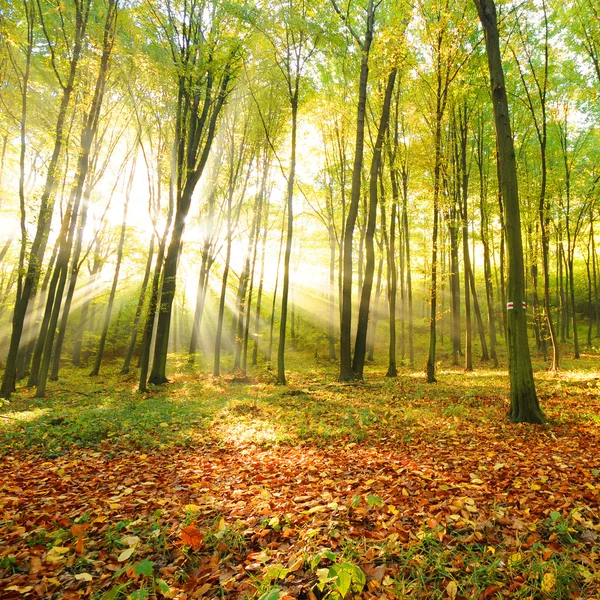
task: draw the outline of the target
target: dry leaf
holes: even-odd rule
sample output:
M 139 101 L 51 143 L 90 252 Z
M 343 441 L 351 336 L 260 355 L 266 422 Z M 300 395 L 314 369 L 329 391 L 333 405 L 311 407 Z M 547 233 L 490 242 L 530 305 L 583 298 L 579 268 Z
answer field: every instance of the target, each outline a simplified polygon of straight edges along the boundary
M 182 529 L 181 534 L 182 543 L 191 547 L 194 549 L 198 549 L 202 546 L 203 542 L 203 536 L 202 534 L 195 525 L 189 525 Z
M 456 582 L 452 580 L 453 581 L 450 581 L 446 587 L 446 593 L 447 593 L 450 600 L 455 600 L 458 591 L 458 587 Z

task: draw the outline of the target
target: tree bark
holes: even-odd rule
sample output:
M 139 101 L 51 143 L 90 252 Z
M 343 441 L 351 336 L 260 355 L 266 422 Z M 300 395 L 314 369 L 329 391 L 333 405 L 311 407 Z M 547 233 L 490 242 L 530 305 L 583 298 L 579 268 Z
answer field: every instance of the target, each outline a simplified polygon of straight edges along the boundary
M 341 308 L 340 331 L 340 365 L 339 380 L 343 382 L 355 379 L 355 373 L 352 367 L 351 333 L 352 325 L 352 252 L 353 236 L 357 218 L 361 194 L 361 181 L 364 149 L 364 136 L 367 94 L 367 87 L 369 72 L 369 57 L 373 36 L 375 20 L 375 5 L 373 0 L 369 0 L 367 11 L 365 37 L 360 45 L 361 55 L 361 64 L 359 82 L 356 135 L 350 203 L 344 229 L 343 250 Z
M 544 423 L 545 419 L 538 401 L 535 388 L 527 335 L 526 312 L 523 307 L 525 284 L 516 162 L 500 48 L 496 11 L 494 0 L 474 0 L 485 35 L 486 46 L 496 129 L 500 183 L 505 211 L 506 238 L 509 260 L 508 284 L 507 288 L 509 301 L 514 304 L 507 312 L 507 330 L 511 395 L 510 419 L 514 422 Z
M 395 68 L 388 77 L 381 116 L 378 129 L 377 137 L 373 152 L 370 171 L 369 208 L 365 241 L 367 258 L 365 268 L 364 279 L 362 287 L 354 354 L 352 369 L 355 378 L 363 380 L 370 303 L 374 272 L 375 261 L 374 248 L 374 236 L 377 214 L 379 171 L 381 167 L 382 148 L 389 121 L 391 100 L 397 72 Z

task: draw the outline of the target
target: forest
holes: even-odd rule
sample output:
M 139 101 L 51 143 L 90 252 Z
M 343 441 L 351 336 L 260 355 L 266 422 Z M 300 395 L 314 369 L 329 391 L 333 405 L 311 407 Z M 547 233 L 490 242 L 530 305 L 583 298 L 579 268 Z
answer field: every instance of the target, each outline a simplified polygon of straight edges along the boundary
M 596 598 L 600 591 L 600 383 L 600 265 L 596 241 L 600 212 L 600 10 L 594 0 L 78 0 L 0 0 L 0 598 L 305 598 Z

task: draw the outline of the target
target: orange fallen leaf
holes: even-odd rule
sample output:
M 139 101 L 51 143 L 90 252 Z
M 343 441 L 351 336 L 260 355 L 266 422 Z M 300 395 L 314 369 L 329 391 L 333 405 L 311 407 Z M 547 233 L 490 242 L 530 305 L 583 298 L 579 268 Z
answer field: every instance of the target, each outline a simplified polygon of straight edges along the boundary
M 182 529 L 181 534 L 182 543 L 191 547 L 195 549 L 199 549 L 203 543 L 203 536 L 202 534 L 195 525 L 189 525 Z

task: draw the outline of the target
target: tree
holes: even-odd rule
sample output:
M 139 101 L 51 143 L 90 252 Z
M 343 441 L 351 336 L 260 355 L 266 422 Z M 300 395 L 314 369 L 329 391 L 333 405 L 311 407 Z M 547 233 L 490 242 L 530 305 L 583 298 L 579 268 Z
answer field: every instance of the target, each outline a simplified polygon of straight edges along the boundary
M 352 370 L 355 376 L 362 380 L 366 350 L 367 331 L 369 318 L 369 310 L 375 262 L 373 239 L 376 224 L 379 177 L 379 173 L 381 168 L 383 145 L 387 130 L 389 121 L 391 101 L 397 73 L 395 67 L 388 76 L 385 91 L 382 111 L 372 158 L 370 172 L 369 199 L 369 208 L 366 235 L 366 246 L 367 258 L 358 317 L 358 321 Z
M 162 291 L 157 325 L 153 364 L 148 383 L 162 384 L 167 382 L 166 371 L 170 321 L 175 294 L 178 266 L 186 221 L 195 188 L 204 171 L 216 133 L 221 112 L 232 89 L 235 73 L 239 65 L 240 43 L 223 7 L 214 4 L 210 5 L 203 2 L 179 5 L 167 1 L 165 15 L 158 6 L 153 11 L 167 39 L 173 65 L 177 94 L 177 111 L 175 121 L 175 210 L 173 228 L 162 271 Z
M 373 0 L 368 0 L 365 21 L 365 28 L 363 38 L 358 34 L 348 18 L 348 11 L 342 12 L 336 2 L 332 0 L 334 8 L 350 32 L 360 52 L 361 60 L 360 64 L 356 126 L 356 135 L 350 201 L 344 227 L 343 248 L 341 307 L 340 330 L 340 364 L 339 381 L 349 381 L 355 378 L 352 366 L 351 335 L 352 303 L 352 248 L 354 231 L 358 214 L 361 191 L 361 182 L 364 148 L 364 139 L 367 97 L 367 87 L 369 75 L 369 57 L 375 29 L 375 19 L 376 11 L 380 3 Z
M 545 419 L 539 404 L 536 393 L 527 336 L 526 312 L 524 304 L 524 270 L 517 174 L 514 148 L 500 47 L 496 8 L 493 0 L 474 0 L 484 32 L 490 78 L 491 90 L 497 141 L 499 180 L 504 206 L 504 214 L 509 265 L 507 287 L 507 292 L 509 301 L 507 315 L 507 340 L 508 344 L 511 405 L 509 416 L 513 422 L 545 423 Z
M 37 221 L 37 229 L 29 251 L 27 271 L 22 282 L 20 275 L 13 313 L 11 339 L 0 394 L 8 398 L 15 388 L 17 373 L 17 357 L 30 301 L 36 291 L 51 225 L 54 206 L 59 161 L 65 137 L 64 133 L 67 122 L 67 114 L 74 88 L 90 13 L 91 0 L 74 0 L 73 5 L 75 12 L 72 31 L 65 25 L 72 20 L 64 17 L 65 6 L 61 3 L 57 3 L 56 10 L 59 19 L 56 30 L 59 34 L 55 40 L 51 40 L 42 9 L 39 3 L 41 24 L 50 52 L 52 70 L 62 91 L 60 105 L 56 121 L 53 151 L 47 168 L 45 184 L 41 198 Z M 72 39 L 70 49 L 61 48 L 69 57 L 65 65 L 59 64 L 57 48 L 62 41 L 67 42 Z M 27 22 L 33 22 L 35 15 L 33 2 L 26 4 L 29 17 Z M 23 92 L 27 94 L 27 85 L 23 85 Z M 22 115 L 22 127 L 25 127 L 25 119 Z M 25 250 L 25 239 L 23 239 L 23 253 Z M 26 115 L 26 103 L 22 110 Z

